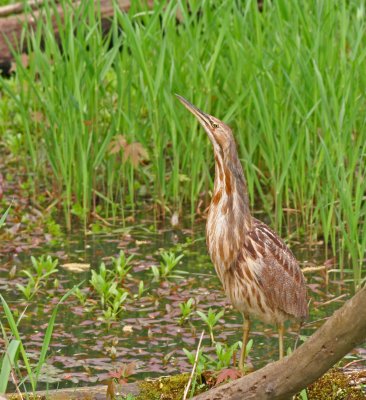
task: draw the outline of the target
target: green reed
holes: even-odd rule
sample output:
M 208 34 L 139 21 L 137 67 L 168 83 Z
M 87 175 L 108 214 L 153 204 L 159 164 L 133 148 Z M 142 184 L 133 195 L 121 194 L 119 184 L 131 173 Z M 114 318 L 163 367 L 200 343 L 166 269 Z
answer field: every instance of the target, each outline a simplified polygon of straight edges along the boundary
M 29 381 L 31 392 L 35 393 L 42 368 L 46 362 L 47 354 L 49 350 L 57 314 L 60 306 L 69 296 L 73 294 L 77 287 L 76 286 L 64 294 L 53 309 L 50 318 L 47 323 L 47 328 L 45 332 L 37 363 L 32 364 L 29 355 L 26 351 L 25 344 L 20 335 L 19 329 L 19 325 L 23 316 L 23 312 L 17 320 L 16 319 L 8 304 L 0 293 L 0 304 L 3 311 L 1 315 L 0 324 L 1 333 L 5 342 L 5 348 L 0 361 L 0 394 L 5 393 L 8 385 L 9 378 L 12 372 L 17 381 L 17 387 L 23 389 L 27 393 L 25 382 Z M 22 360 L 23 368 L 26 372 L 25 377 L 20 368 L 19 360 Z M 8 331 L 5 329 L 8 324 Z
M 116 9 L 109 35 L 103 37 L 99 12 L 92 1 L 86 1 L 72 14 L 63 3 L 67 18 L 58 21 L 60 44 L 56 42 L 50 22 L 55 6 L 45 7 L 46 17 L 29 40 L 32 51 L 29 68 L 23 68 L 19 60 L 13 81 L 1 81 L 2 96 L 10 95 L 16 106 L 16 119 L 23 142 L 22 160 L 29 172 L 35 174 L 34 194 L 48 187 L 61 199 L 69 229 L 72 222 L 71 214 L 77 214 L 84 222 L 85 230 L 90 215 L 99 203 L 107 216 L 122 217 L 125 210 L 150 199 L 162 212 L 180 210 L 188 203 L 193 214 L 200 198 L 207 202 L 212 187 L 213 153 L 207 138 L 195 120 L 174 98 L 174 93 L 179 93 L 204 110 L 228 122 L 233 128 L 246 175 L 252 209 L 263 208 L 277 229 L 285 227 L 312 240 L 324 239 L 331 253 L 338 253 L 340 262 L 353 266 L 355 282 L 360 281 L 366 246 L 365 229 L 366 207 L 365 150 L 365 100 L 366 78 L 364 71 L 366 53 L 365 8 L 360 0 L 332 2 L 302 1 L 265 3 L 263 13 L 258 12 L 256 1 L 240 2 L 228 0 L 220 3 L 194 1 L 156 2 L 151 11 L 139 2 L 134 2 L 127 15 Z M 123 135 L 125 142 L 115 153 L 109 149 L 117 135 Z M 138 143 L 149 157 L 130 156 L 137 153 L 134 143 Z M 2 114 L 12 117 L 12 111 L 6 110 Z

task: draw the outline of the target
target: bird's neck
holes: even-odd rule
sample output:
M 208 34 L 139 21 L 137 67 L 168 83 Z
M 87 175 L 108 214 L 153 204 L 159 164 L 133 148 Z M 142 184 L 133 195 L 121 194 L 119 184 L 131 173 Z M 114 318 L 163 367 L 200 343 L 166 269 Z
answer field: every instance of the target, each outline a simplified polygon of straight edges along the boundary
M 243 170 L 234 144 L 227 153 L 215 152 L 215 175 L 214 192 L 211 203 L 210 208 L 207 225 L 207 240 L 211 256 L 219 257 L 222 262 L 229 263 L 236 258 L 238 253 L 241 249 L 245 233 L 250 227 L 252 219 L 249 208 L 247 188 Z
M 232 144 L 226 152 L 215 152 L 215 174 L 213 203 L 220 201 L 221 205 L 228 205 L 228 208 L 221 208 L 221 212 L 234 214 L 238 223 L 244 223 L 244 221 L 250 217 L 249 203 L 247 190 L 247 186 L 242 167 L 238 155 L 235 144 Z

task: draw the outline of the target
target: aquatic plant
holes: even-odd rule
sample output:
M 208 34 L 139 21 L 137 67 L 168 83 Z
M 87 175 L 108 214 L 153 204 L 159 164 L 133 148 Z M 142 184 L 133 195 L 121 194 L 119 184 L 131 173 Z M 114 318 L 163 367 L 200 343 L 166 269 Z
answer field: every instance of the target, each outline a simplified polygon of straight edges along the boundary
M 137 299 L 138 298 L 140 299 L 143 295 L 146 290 L 145 288 L 144 281 L 142 280 L 140 280 L 138 287 Z
M 32 275 L 28 275 L 28 280 L 26 285 L 21 285 L 23 284 L 17 283 L 16 285 L 19 291 L 22 292 L 22 293 L 26 300 L 31 300 L 31 299 L 35 294 L 37 290 L 36 287 L 36 283 L 35 279 Z M 27 274 L 28 273 L 27 271 L 23 271 L 23 273 Z
M 2 321 L 0 319 L 0 326 L 2 334 L 6 344 L 6 346 L 0 359 L 0 394 L 5 393 L 7 388 L 10 376 L 12 372 L 13 367 L 16 365 L 18 357 L 18 353 L 20 345 L 20 340 L 14 339 L 8 340 Z M 8 207 L 6 211 L 1 215 L 0 220 L 0 229 L 5 225 L 5 221 L 11 207 Z M 9 310 L 10 314 L 12 313 L 4 300 L 0 294 L 0 298 L 4 309 L 4 304 Z
M 116 290 L 114 289 L 108 301 L 108 303 L 102 311 L 103 317 L 100 319 L 108 323 L 112 321 L 116 320 L 123 310 L 123 305 L 128 297 L 128 293 L 126 291 L 119 289 Z
M 48 278 L 52 275 L 58 272 L 57 265 L 59 264 L 57 259 L 53 260 L 51 256 L 43 255 L 37 258 L 31 256 L 31 268 L 26 269 L 21 272 L 28 277 L 26 285 L 18 283 L 16 285 L 18 290 L 21 291 L 25 298 L 29 301 L 39 290 L 42 286 L 46 285 Z
M 57 269 L 58 261 L 56 258 L 54 261 L 50 255 L 44 256 L 46 255 L 41 255 L 40 257 L 36 258 L 32 256 L 31 257 L 31 261 L 33 269 L 39 279 L 45 279 L 49 276 L 57 272 L 58 271 Z
M 5 225 L 5 222 L 8 214 L 10 210 L 10 205 L 1 216 L 0 219 L 0 228 Z
M 225 368 L 229 368 L 232 361 L 234 353 L 236 352 L 241 342 L 236 342 L 231 345 L 225 343 L 221 343 L 217 342 L 215 346 L 216 359 L 210 357 L 210 368 L 216 371 L 220 371 Z
M 200 388 L 203 384 L 202 375 L 203 372 L 209 369 L 209 358 L 204 355 L 205 347 L 201 347 L 196 350 L 191 352 L 184 348 L 183 347 L 183 351 L 192 367 L 195 366 L 195 371 L 191 386 L 191 394 L 193 394 L 196 389 L 196 387 Z M 198 355 L 197 353 L 198 350 Z
M 19 325 L 23 315 L 16 321 L 14 315 L 11 310 L 4 297 L 0 294 L 0 300 L 4 313 L 4 317 L 0 321 L 0 326 L 3 338 L 5 341 L 5 351 L 2 359 L 0 362 L 0 393 L 5 392 L 7 387 L 10 374 L 13 373 L 21 380 L 16 384 L 20 387 L 24 385 L 25 381 L 29 380 L 33 393 L 36 389 L 38 380 L 43 364 L 44 365 L 51 340 L 57 314 L 60 306 L 73 292 L 75 287 L 67 292 L 61 298 L 53 309 L 45 332 L 37 363 L 33 365 L 27 353 L 23 342 L 19 332 Z M 23 361 L 26 377 L 21 373 L 19 359 Z M 5 321 L 8 324 L 11 334 L 9 335 L 5 327 Z M 24 386 L 24 392 L 27 392 L 27 388 Z
M 234 354 L 241 343 L 237 342 L 230 346 L 225 344 L 217 343 L 215 345 L 216 359 L 210 356 L 204 355 L 205 348 L 200 346 L 201 340 L 200 340 L 198 347 L 195 351 L 191 352 L 184 348 L 183 350 L 194 370 L 192 382 L 191 396 L 193 394 L 196 388 L 200 389 L 204 387 L 202 376 L 205 375 L 212 376 L 216 376 L 217 382 L 221 379 L 225 380 L 224 375 L 229 376 L 229 377 L 235 375 L 240 376 L 239 372 L 233 369 L 233 374 L 229 374 L 226 372 L 234 358 Z M 202 331 L 201 339 L 204 336 Z M 221 376 L 216 374 L 221 372 Z M 250 347 L 253 341 L 251 340 Z
M 74 291 L 74 296 L 78 299 L 79 303 L 83 306 L 86 304 L 87 298 L 87 293 L 86 295 L 85 291 L 80 290 L 80 288 L 76 288 Z
M 126 299 L 128 294 L 119 284 L 115 279 L 116 278 L 112 271 L 107 269 L 103 261 L 100 266 L 98 271 L 93 270 L 91 271 L 92 275 L 90 281 L 89 281 L 92 287 L 98 295 L 101 303 L 102 308 L 107 308 L 107 310 L 111 307 L 114 309 L 118 308 L 117 305 L 122 303 Z
M 102 320 L 108 323 L 111 321 L 116 320 L 123 310 L 123 305 L 129 296 L 128 292 L 122 285 L 124 279 L 127 275 L 131 268 L 130 262 L 133 257 L 132 255 L 128 257 L 122 250 L 117 257 L 112 258 L 112 267 L 108 270 L 104 262 L 101 263 L 98 270 L 92 270 L 89 282 L 92 288 L 98 296 L 100 301 L 102 312 Z M 144 284 L 140 280 L 138 288 L 138 296 L 141 297 L 144 291 Z M 83 293 L 77 292 L 76 294 L 84 304 L 86 300 Z
M 18 352 L 20 341 L 13 338 L 7 345 L 0 360 L 0 394 L 6 393 L 6 391 L 13 366 L 17 363 Z M 4 329 L 0 321 L 1 330 L 2 328 L 3 337 L 6 337 Z
M 174 271 L 175 272 L 173 275 L 173 271 L 183 257 L 183 254 L 177 256 L 174 252 L 170 251 L 162 251 L 161 254 L 162 261 L 161 261 L 159 266 L 154 265 L 150 267 L 153 274 L 154 281 L 159 281 L 162 279 L 174 278 L 178 277 L 183 272 Z
M 194 310 L 194 300 L 192 297 L 185 302 L 180 303 L 179 305 L 181 312 L 181 316 L 179 320 L 179 324 L 182 325 L 189 319 L 192 314 Z
M 132 267 L 130 264 L 134 256 L 135 255 L 129 255 L 131 256 L 127 257 L 123 250 L 121 250 L 118 257 L 113 258 L 112 262 L 113 264 L 113 268 L 115 276 L 122 282 Z
M 224 310 L 222 310 L 218 312 L 216 312 L 210 308 L 209 309 L 207 313 L 207 314 L 200 310 L 196 311 L 200 318 L 204 321 L 208 328 L 212 344 L 216 343 L 214 337 L 213 332 L 214 328 L 217 324 L 219 320 L 224 314 Z

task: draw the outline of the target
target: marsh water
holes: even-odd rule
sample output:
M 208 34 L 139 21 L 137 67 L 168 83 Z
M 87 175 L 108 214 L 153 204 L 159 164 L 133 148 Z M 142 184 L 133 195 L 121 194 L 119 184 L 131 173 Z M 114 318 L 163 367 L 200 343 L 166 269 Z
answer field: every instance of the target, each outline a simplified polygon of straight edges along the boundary
M 193 297 L 196 309 L 206 312 L 210 307 L 217 312 L 224 309 L 225 313 L 215 328 L 214 335 L 217 342 L 231 344 L 241 339 L 241 315 L 231 307 L 224 294 L 207 254 L 204 237 L 204 221 L 196 222 L 193 227 L 189 222 L 178 228 L 172 228 L 170 224 L 160 226 L 145 220 L 140 223 L 103 233 L 85 235 L 81 232 L 75 232 L 56 241 L 13 255 L 4 256 L 0 264 L 0 291 L 14 312 L 19 314 L 25 310 L 19 326 L 27 351 L 33 362 L 37 361 L 50 314 L 60 298 L 69 288 L 78 285 L 89 301 L 84 305 L 74 296 L 69 297 L 59 310 L 46 365 L 42 371 L 39 389 L 89 385 L 104 382 L 110 378 L 110 373 L 132 362 L 136 363 L 134 373 L 128 380 L 172 374 L 191 370 L 191 366 L 183 350 L 195 351 L 201 332 L 205 330 L 203 354 L 216 358 L 207 328 L 194 310 L 187 322 L 182 324 L 179 304 Z M 66 271 L 61 265 L 67 263 L 90 263 L 92 269 L 97 269 L 103 260 L 108 266 L 112 256 L 116 256 L 121 249 L 128 255 L 134 254 L 128 277 L 122 283 L 129 292 L 129 297 L 117 321 L 107 323 L 103 318 L 97 296 L 90 289 L 90 270 L 80 273 Z M 301 330 L 301 340 L 309 335 L 352 294 L 351 286 L 339 281 L 339 274 L 331 274 L 328 286 L 323 274 L 319 272 L 307 275 L 311 313 L 309 319 Z M 58 271 L 30 302 L 25 300 L 16 285 L 27 280 L 21 271 L 30 267 L 30 255 L 50 254 L 59 260 Z M 248 362 L 256 369 L 277 358 L 278 349 L 276 328 L 253 320 L 251 336 L 254 341 Z M 174 270 L 174 276 L 166 280 L 153 281 L 151 266 L 160 264 L 160 253 L 162 249 L 185 255 Z M 289 243 L 302 267 L 323 265 L 326 259 L 322 246 Z M 293 349 L 298 333 L 298 325 L 289 323 L 284 347 Z M 139 281 L 144 281 L 144 292 L 138 296 Z M 362 349 L 356 350 L 350 357 L 359 356 Z M 0 345 L 4 348 L 4 341 L 0 340 Z

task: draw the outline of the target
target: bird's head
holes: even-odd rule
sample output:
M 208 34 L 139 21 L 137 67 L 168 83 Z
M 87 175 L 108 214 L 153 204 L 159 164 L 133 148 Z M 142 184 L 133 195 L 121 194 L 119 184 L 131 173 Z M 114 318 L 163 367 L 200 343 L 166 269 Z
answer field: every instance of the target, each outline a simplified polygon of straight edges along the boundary
M 215 151 L 224 156 L 229 150 L 234 141 L 232 133 L 231 128 L 221 121 L 215 117 L 205 113 L 192 104 L 180 95 L 176 95 L 180 101 L 191 113 L 195 115 L 198 120 L 205 130 L 208 136 L 214 147 Z

